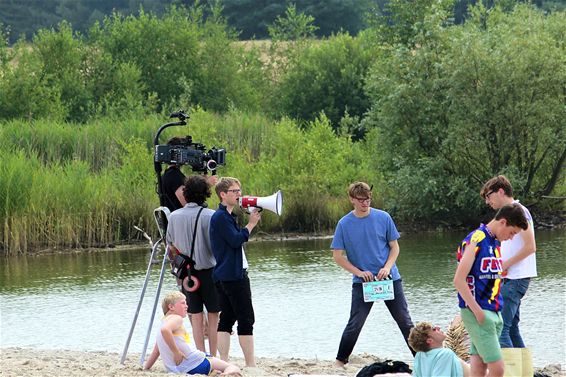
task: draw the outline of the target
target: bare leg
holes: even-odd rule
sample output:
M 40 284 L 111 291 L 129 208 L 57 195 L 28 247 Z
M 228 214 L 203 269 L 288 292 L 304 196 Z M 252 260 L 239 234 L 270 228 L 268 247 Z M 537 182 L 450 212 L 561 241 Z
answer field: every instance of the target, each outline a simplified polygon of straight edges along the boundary
M 209 327 L 208 318 L 208 313 L 205 309 L 205 311 L 203 311 L 203 320 L 204 338 L 207 339 L 208 337 L 209 330 L 208 325 Z
M 207 313 L 208 321 L 206 329 L 208 329 L 208 335 L 209 351 L 212 356 L 216 356 L 218 347 L 218 332 L 217 332 L 219 317 L 219 313 L 218 312 L 214 313 Z
M 463 370 L 463 376 L 466 377 L 471 377 L 470 365 L 462 360 L 460 360 L 461 365 Z
M 215 357 L 210 357 L 209 360 L 211 367 L 212 370 L 217 370 L 223 372 L 222 375 L 241 376 L 241 372 L 239 368 L 236 366 Z
M 471 377 L 485 377 L 486 375 L 487 370 L 487 366 L 483 361 L 479 355 L 471 355 L 470 358 L 470 369 Z
M 487 364 L 488 372 L 488 377 L 503 377 L 504 373 L 504 363 L 502 359 L 501 360 Z
M 194 341 L 197 349 L 203 352 L 206 352 L 204 341 L 203 315 L 201 311 L 200 313 L 193 313 L 191 316 L 191 325 L 193 332 Z
M 336 359 L 334 363 L 334 366 L 338 368 L 345 368 L 345 363 L 341 361 Z
M 223 361 L 227 361 L 229 360 L 230 338 L 230 333 L 222 331 L 218 331 L 217 335 L 218 343 L 218 350 L 220 357 Z
M 254 346 L 253 335 L 240 335 L 239 340 L 240 346 L 243 352 L 245 360 L 246 367 L 256 367 L 255 361 L 254 350 Z

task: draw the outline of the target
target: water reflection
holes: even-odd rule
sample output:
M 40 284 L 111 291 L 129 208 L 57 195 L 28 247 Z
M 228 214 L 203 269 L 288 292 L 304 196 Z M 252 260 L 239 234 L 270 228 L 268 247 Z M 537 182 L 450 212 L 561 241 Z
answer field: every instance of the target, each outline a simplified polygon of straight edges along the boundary
M 2 304 L 1 332 L 3 346 L 21 346 L 43 348 L 122 351 L 138 299 L 149 256 L 148 249 L 56 254 L 0 259 L 0 297 Z M 251 242 L 247 250 L 256 318 L 256 348 L 258 356 L 270 356 L 334 358 L 342 331 L 349 314 L 351 276 L 333 262 L 329 248 L 330 239 L 307 241 L 267 242 Z M 401 253 L 398 262 L 414 321 L 429 320 L 445 327 L 458 311 L 455 291 L 452 286 L 456 247 L 465 234 L 459 233 L 404 235 L 400 241 Z M 532 282 L 522 313 L 524 338 L 533 349 L 535 365 L 563 362 L 566 358 L 564 342 L 565 311 L 564 298 L 566 275 L 565 262 L 566 232 L 539 232 L 537 236 L 539 277 Z M 355 349 L 355 354 L 364 352 L 405 360 L 411 357 L 396 326 L 382 303 L 374 306 Z M 132 341 L 131 352 L 140 352 L 150 316 L 159 265 L 154 265 L 154 272 Z M 167 275 L 163 290 L 176 289 L 173 279 Z M 233 355 L 241 356 L 234 336 Z M 540 315 L 543 310 L 550 315 Z

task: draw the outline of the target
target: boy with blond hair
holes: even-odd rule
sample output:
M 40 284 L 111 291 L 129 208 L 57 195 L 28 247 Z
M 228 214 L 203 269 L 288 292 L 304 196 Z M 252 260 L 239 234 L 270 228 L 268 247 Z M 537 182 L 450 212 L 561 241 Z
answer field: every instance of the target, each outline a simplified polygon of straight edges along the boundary
M 430 322 L 419 322 L 411 331 L 409 337 L 409 344 L 416 352 L 413 368 L 413 377 L 439 376 L 452 377 L 468 377 L 470 373 L 470 367 L 454 353 L 451 349 L 443 347 L 443 343 L 446 338 L 446 334 L 437 326 L 433 326 Z
M 213 271 L 213 278 L 216 285 L 220 306 L 220 315 L 218 329 L 218 351 L 222 360 L 229 361 L 230 337 L 233 326 L 237 322 L 237 331 L 239 343 L 244 355 L 246 367 L 255 367 L 253 328 L 255 320 L 248 269 L 248 264 L 243 245 L 248 241 L 250 234 L 261 218 L 259 212 L 255 211 L 250 214 L 248 224 L 241 229 L 232 215 L 233 209 L 239 205 L 239 199 L 242 194 L 240 181 L 231 177 L 222 177 L 215 188 L 220 201 L 219 207 L 212 217 L 210 223 L 210 238 L 213 253 L 217 263 Z
M 215 357 L 206 357 L 205 353 L 194 348 L 190 343 L 189 335 L 183 324 L 183 319 L 187 314 L 188 308 L 185 295 L 181 292 L 175 291 L 167 294 L 162 301 L 162 308 L 165 315 L 160 330 L 157 335 L 155 345 L 151 354 L 147 360 L 144 369 L 149 370 L 154 364 L 159 356 L 162 358 L 164 365 L 168 372 L 188 374 L 202 374 L 207 375 L 213 370 L 222 372 L 223 376 L 241 376 L 239 368 Z

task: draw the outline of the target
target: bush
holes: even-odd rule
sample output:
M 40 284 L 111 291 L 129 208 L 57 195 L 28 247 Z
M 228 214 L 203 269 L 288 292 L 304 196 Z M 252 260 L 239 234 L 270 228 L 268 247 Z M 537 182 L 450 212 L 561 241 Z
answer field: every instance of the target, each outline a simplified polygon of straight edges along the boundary
M 517 6 L 511 15 L 494 8 L 489 14 L 479 5 L 473 19 L 463 26 L 444 29 L 432 28 L 426 40 L 416 49 L 397 46 L 374 65 L 368 87 L 372 100 L 372 109 L 365 121 L 367 127 L 376 127 L 375 138 L 381 149 L 377 155 L 387 179 L 397 183 L 400 189 L 391 193 L 397 210 L 405 220 L 447 221 L 455 224 L 461 219 L 477 218 L 480 206 L 478 191 L 484 181 L 500 173 L 508 174 L 514 183 L 516 195 L 528 203 L 552 192 L 563 176 L 562 169 L 566 155 L 566 124 L 564 120 L 563 85 L 566 81 L 564 32 L 565 14 L 546 15 L 528 6 Z
M 276 95 L 275 112 L 302 120 L 304 125 L 309 121 L 313 121 L 320 113 L 324 113 L 331 123 L 334 129 L 338 129 L 342 118 L 347 112 L 350 116 L 361 117 L 369 107 L 369 101 L 364 89 L 365 78 L 377 51 L 376 46 L 370 44 L 368 40 L 362 36 L 355 39 L 345 34 L 340 34 L 319 42 L 312 42 L 305 47 L 299 46 L 297 50 L 289 52 L 289 60 L 287 68 L 282 72 Z M 364 134 L 357 134 L 356 138 L 361 138 Z

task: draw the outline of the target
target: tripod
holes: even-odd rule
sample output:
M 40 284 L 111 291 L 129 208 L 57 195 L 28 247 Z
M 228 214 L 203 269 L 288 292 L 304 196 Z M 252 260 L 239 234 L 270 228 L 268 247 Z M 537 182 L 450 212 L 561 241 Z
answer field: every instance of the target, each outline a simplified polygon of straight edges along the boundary
M 129 346 L 138 317 L 140 309 L 144 299 L 145 293 L 150 277 L 151 269 L 153 262 L 156 258 L 159 251 L 162 246 L 164 251 L 158 283 L 150 319 L 139 364 L 143 367 L 145 357 L 158 302 L 161 289 L 167 261 L 170 261 L 165 243 L 165 238 L 170 212 L 168 208 L 162 206 L 154 209 L 154 217 L 159 230 L 160 237 L 154 244 L 148 235 L 142 230 L 136 227 L 136 229 L 142 232 L 145 238 L 149 240 L 150 246 L 152 251 L 149 259 L 144 282 L 141 289 L 138 303 L 130 329 L 127 340 L 122 353 L 120 363 L 124 364 Z

